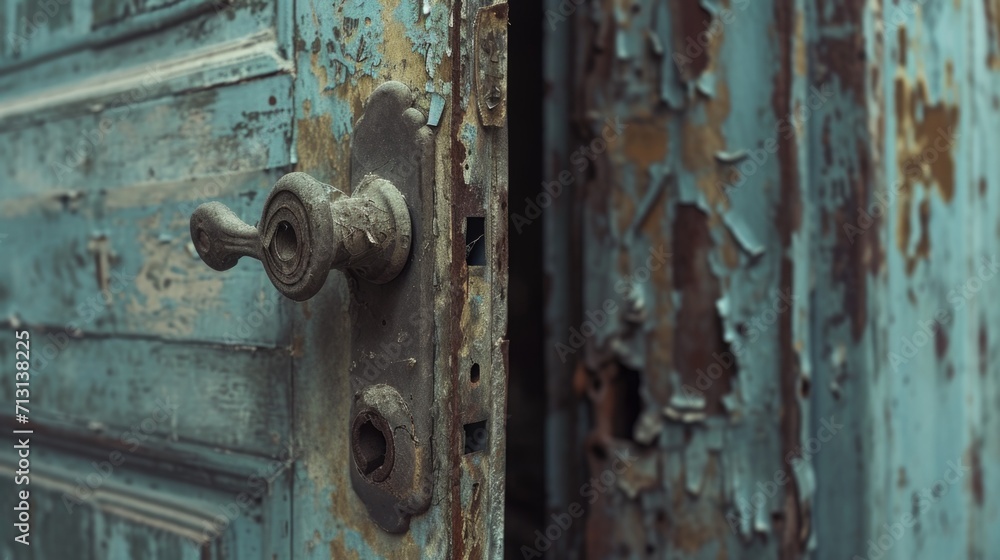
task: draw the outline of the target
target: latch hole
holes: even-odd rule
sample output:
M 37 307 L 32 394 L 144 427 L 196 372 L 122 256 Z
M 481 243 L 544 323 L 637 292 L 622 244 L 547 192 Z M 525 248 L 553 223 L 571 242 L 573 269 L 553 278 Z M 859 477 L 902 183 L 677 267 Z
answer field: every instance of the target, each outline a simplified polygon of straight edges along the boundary
M 273 245 L 278 258 L 285 262 L 291 260 L 297 255 L 297 236 L 292 224 L 286 221 L 281 221 L 278 226 L 274 236 Z
M 476 422 L 464 425 L 465 438 L 464 453 L 467 454 L 486 450 L 488 441 L 487 422 L 485 421 Z
M 470 372 L 470 381 L 474 384 L 479 382 L 480 378 L 480 366 L 478 363 L 474 363 L 471 367 Z
M 467 262 L 468 266 L 482 266 L 486 264 L 486 252 L 485 221 L 485 217 L 467 217 L 465 242 Z

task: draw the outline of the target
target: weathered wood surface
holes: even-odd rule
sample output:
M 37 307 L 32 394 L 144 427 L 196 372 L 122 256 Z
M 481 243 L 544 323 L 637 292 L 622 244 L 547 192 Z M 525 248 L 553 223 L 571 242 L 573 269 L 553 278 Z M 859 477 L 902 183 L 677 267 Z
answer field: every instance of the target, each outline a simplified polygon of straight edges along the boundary
M 34 420 L 51 451 L 38 457 L 39 516 L 34 522 L 64 536 L 60 541 L 16 557 L 51 558 L 73 549 L 83 558 L 499 558 L 502 554 L 506 320 L 506 132 L 503 108 L 483 126 L 475 83 L 477 14 L 487 3 L 418 0 L 359 2 L 161 0 L 133 3 L 86 0 L 59 2 L 53 15 L 29 0 L 0 0 L 0 31 L 25 37 L 0 46 L 0 230 L 7 267 L 0 271 L 0 314 L 6 325 L 30 328 L 46 361 L 33 382 Z M 218 199 L 253 224 L 274 181 L 287 171 L 303 171 L 349 192 L 351 133 L 369 92 L 388 79 L 408 84 L 435 134 L 434 203 L 435 221 L 419 238 L 438 255 L 427 317 L 434 324 L 434 357 L 434 437 L 433 506 L 401 537 L 376 529 L 349 484 L 351 330 L 349 281 L 335 272 L 317 298 L 298 305 L 278 298 L 258 263 L 244 262 L 221 275 L 200 263 L 188 238 L 188 218 L 197 204 Z M 56 502 L 80 468 L 124 448 L 128 459 L 104 485 L 105 495 L 70 515 Z M 257 485 L 254 476 L 270 481 L 200 550 L 188 537 Z M 157 424 L 136 450 L 118 437 L 149 416 L 158 397 L 178 398 L 171 421 Z M 466 266 L 465 222 L 470 217 L 485 217 L 486 264 Z M 465 454 L 465 424 L 486 421 L 486 450 Z M 155 512 L 138 513 L 115 505 L 145 493 Z M 506 8 L 487 12 L 492 30 L 506 28 Z M 0 531 L 4 543 L 11 542 L 11 526 Z M 472 364 L 479 364 L 477 381 L 470 379 Z M 41 22 L 21 29 L 24 17 Z M 11 485 L 4 473 L 0 490 Z
M 4 558 L 289 558 L 291 544 L 292 374 L 291 305 L 277 296 L 259 267 L 242 266 L 223 276 L 203 266 L 191 246 L 188 219 L 196 205 L 211 200 L 223 200 L 248 221 L 256 221 L 270 186 L 293 164 L 293 74 L 288 13 L 277 2 L 49 2 L 0 2 L 0 152 L 0 228 L 5 266 L 0 272 L 0 314 L 6 328 L 27 328 L 33 339 L 32 402 L 32 549 L 13 544 L 13 527 L 6 523 L 0 536 Z M 7 510 L 12 507 L 14 458 L 0 458 L 0 485 Z M 23 17 L 44 22 L 34 33 L 22 33 Z M 12 364 L 12 346 L 3 345 L 0 355 Z M 10 403 L 14 400 L 12 383 L 0 391 Z M 5 433 L 16 424 L 4 412 Z M 102 466 L 116 457 L 111 473 Z
M 423 343 L 435 344 L 434 474 L 428 481 L 433 493 L 430 511 L 413 519 L 408 533 L 391 537 L 374 526 L 350 486 L 348 444 L 349 400 L 329 396 L 351 394 L 348 377 L 350 346 L 339 334 L 350 330 L 348 283 L 332 274 L 320 295 L 301 307 L 293 322 L 307 352 L 296 356 L 295 395 L 296 431 L 304 459 L 296 466 L 294 549 L 296 558 L 499 558 L 503 553 L 504 417 L 506 401 L 506 378 L 502 339 L 506 331 L 506 128 L 485 128 L 480 123 L 473 80 L 476 11 L 489 3 L 404 0 L 397 2 L 358 2 L 339 0 L 329 3 L 297 2 L 295 25 L 297 75 L 295 89 L 297 170 L 332 179 L 332 184 L 349 189 L 350 133 L 366 98 L 380 84 L 390 79 L 405 82 L 415 94 L 415 106 L 426 115 L 435 138 L 434 192 L 435 218 L 431 231 L 418 232 L 414 242 L 432 243 L 438 256 L 433 311 L 436 340 Z M 486 216 L 487 262 L 478 273 L 466 266 L 465 217 Z M 466 455 L 463 423 L 487 420 L 488 449 Z M 473 388 L 469 374 L 473 361 L 480 364 L 479 383 Z
M 714 1 L 580 4 L 546 1 L 548 116 L 546 181 L 568 170 L 573 180 L 547 211 L 549 366 L 550 513 L 562 514 L 575 502 L 586 504 L 587 514 L 553 543 L 550 558 L 660 557 L 665 558 L 990 558 L 1000 547 L 998 497 L 1000 371 L 993 362 L 1000 309 L 988 301 L 993 273 L 982 265 L 1000 253 L 1000 175 L 990 151 L 997 141 L 997 6 L 994 2 Z M 636 458 L 590 505 L 580 486 L 610 468 L 616 452 L 627 448 Z M 573 342 L 573 333 L 609 301 L 620 310 Z M 670 254 L 663 266 L 650 266 L 660 250 Z M 621 134 L 607 134 L 608 121 L 622 124 Z

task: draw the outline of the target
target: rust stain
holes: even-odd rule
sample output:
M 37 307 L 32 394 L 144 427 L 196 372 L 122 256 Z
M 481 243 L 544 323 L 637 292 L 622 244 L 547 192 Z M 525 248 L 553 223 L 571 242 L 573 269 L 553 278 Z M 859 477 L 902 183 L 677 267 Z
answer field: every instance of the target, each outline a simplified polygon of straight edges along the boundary
M 906 270 L 908 275 L 913 273 L 918 262 L 923 259 L 928 259 L 930 255 L 930 201 L 926 199 L 921 202 L 919 209 L 920 236 L 916 245 L 913 255 L 906 259 Z
M 938 359 L 941 360 L 945 358 L 949 345 L 949 338 L 943 326 L 939 325 L 935 332 L 935 352 Z M 950 370 L 952 373 L 949 378 L 953 377 L 953 370 Z
M 319 177 L 329 177 L 344 176 L 336 170 L 349 169 L 350 154 L 349 137 L 340 142 L 334 138 L 332 124 L 332 116 L 328 113 L 309 118 L 299 119 L 298 123 L 299 131 L 296 148 L 299 160 L 297 166 L 298 170 L 307 171 Z M 342 189 L 345 185 L 334 185 Z
M 647 121 L 632 123 L 624 130 L 624 151 L 627 158 L 643 170 L 647 169 L 650 165 L 662 162 L 666 157 L 669 145 L 669 139 L 667 129 L 667 123 L 665 119 L 659 119 L 655 121 Z
M 988 35 L 989 47 L 987 54 L 986 66 L 994 70 L 1000 69 L 1000 0 L 984 0 L 986 30 Z
M 452 74 L 453 66 L 453 57 L 456 61 L 458 56 L 443 56 L 435 68 L 428 69 L 428 62 L 424 55 L 426 51 L 432 49 L 431 45 L 425 44 L 415 45 L 404 23 L 396 17 L 403 0 L 386 0 L 381 11 L 382 24 L 385 31 L 378 49 L 382 56 L 383 62 L 380 70 L 391 75 L 394 79 L 411 85 L 424 84 L 430 79 L 436 82 L 446 82 Z M 454 24 L 450 27 L 452 34 L 462 35 L 463 18 L 460 13 L 453 17 Z M 461 89 L 461 83 L 452 82 L 452 87 Z M 466 48 L 452 53 L 465 53 L 471 50 Z M 407 6 L 403 9 L 416 9 L 416 6 Z M 452 10 L 459 10 L 460 6 L 455 5 Z M 424 21 L 417 24 L 422 26 Z
M 315 39 L 313 46 L 313 49 L 310 55 L 310 67 L 313 74 L 317 80 L 317 87 L 320 92 L 327 93 L 327 87 L 329 83 L 328 75 L 326 66 L 320 61 L 318 47 L 319 39 Z
M 896 237 L 898 249 L 904 258 L 907 274 L 911 275 L 919 261 L 929 257 L 929 233 L 926 228 L 929 217 L 929 206 L 925 207 L 926 199 L 921 203 L 920 219 L 923 230 L 914 252 L 909 253 L 912 234 L 911 211 L 917 185 L 935 186 L 943 201 L 947 203 L 953 199 L 955 188 L 955 165 L 952 150 L 955 143 L 955 135 L 959 120 L 959 108 L 940 102 L 934 104 L 930 103 L 926 84 L 922 79 L 914 86 L 903 77 L 896 77 L 894 87 L 894 93 L 898 127 L 897 134 L 897 162 L 900 181 L 898 209 L 899 223 Z
M 837 165 L 838 157 L 858 162 L 847 170 L 849 179 L 841 189 L 842 203 L 831 210 L 830 215 L 837 231 L 843 231 L 846 224 L 856 225 L 859 209 L 867 209 L 873 200 L 872 191 L 874 161 L 881 159 L 881 139 L 885 137 L 885 118 L 879 118 L 873 128 L 866 122 L 864 109 L 874 100 L 878 110 L 882 110 L 883 100 L 879 89 L 868 92 L 865 76 L 869 76 L 870 84 L 882 83 L 880 65 L 868 65 L 866 56 L 859 54 L 867 52 L 863 33 L 852 33 L 841 39 L 826 36 L 817 46 L 817 80 L 823 83 L 839 83 L 838 98 L 843 98 L 854 110 L 825 117 L 823 128 L 824 132 L 825 164 L 830 167 Z M 877 233 L 880 228 L 881 218 L 874 217 L 866 232 L 852 239 L 842 234 L 833 249 L 832 283 L 846 287 L 843 297 L 845 312 L 841 320 L 850 321 L 853 340 L 859 341 L 867 326 L 867 274 L 876 273 L 884 266 L 885 250 Z M 853 2 L 820 9 L 822 28 L 856 28 L 864 20 L 866 7 L 862 2 Z M 846 125 L 857 132 L 846 147 L 835 146 L 831 138 L 831 131 Z M 880 60 L 882 46 L 877 46 L 871 58 Z
M 681 153 L 682 165 L 695 176 L 698 187 L 705 195 L 711 207 L 728 204 L 725 194 L 716 186 L 733 181 L 734 177 L 727 165 L 719 163 L 716 158 L 716 154 L 727 149 L 726 142 L 722 129 L 731 109 L 729 88 L 727 82 L 721 81 L 716 84 L 716 95 L 711 99 L 699 98 L 699 104 L 704 110 L 704 119 L 695 119 L 686 116 L 682 124 L 683 139 Z
M 677 208 L 673 234 L 673 264 L 674 290 L 682 296 L 678 299 L 682 302 L 677 312 L 676 323 L 685 327 L 675 331 L 673 345 L 675 350 L 673 364 L 684 385 L 695 389 L 705 396 L 705 413 L 712 415 L 725 414 L 721 398 L 731 392 L 733 378 L 736 374 L 737 366 L 728 345 L 724 342 L 722 321 L 715 304 L 721 296 L 721 286 L 710 265 L 709 256 L 714 249 L 708 218 L 704 212 L 692 205 L 682 205 Z M 728 356 L 729 360 L 719 364 L 715 356 Z
M 978 507 L 982 508 L 985 502 L 985 485 L 982 465 L 981 452 L 982 442 L 978 440 L 969 449 L 969 456 L 971 475 L 970 484 L 973 497 L 975 503 Z
M 711 48 L 721 34 L 721 25 L 712 26 L 713 15 L 695 0 L 674 0 L 670 9 L 674 16 L 674 52 L 678 53 L 679 57 L 675 59 L 682 78 L 686 81 L 691 81 L 698 78 L 709 66 L 711 56 L 709 52 Z
M 670 543 L 673 549 L 695 556 L 704 553 L 705 549 L 715 543 L 719 544 L 719 552 L 717 558 L 728 558 L 728 552 L 724 544 L 730 531 L 721 509 L 710 500 L 700 500 L 693 504 L 689 501 L 687 493 L 678 491 L 672 493 L 670 505 L 673 518 L 678 520 L 670 532 Z M 704 476 L 705 480 L 717 479 L 719 470 L 716 459 L 712 456 L 706 465 Z M 679 477 L 669 480 L 666 486 L 674 488 L 684 488 L 686 474 L 681 474 Z
M 897 33 L 898 43 L 899 65 L 905 67 L 907 59 L 908 40 L 907 38 L 906 27 L 900 26 Z
M 978 366 L 980 375 L 984 377 L 986 376 L 989 368 L 989 338 L 987 329 L 985 323 L 981 322 L 978 331 Z
M 290 356 L 293 358 L 300 358 L 304 355 L 305 341 L 305 337 L 300 333 L 295 333 L 292 338 L 292 342 L 290 350 Z
M 482 504 L 485 492 L 481 488 L 481 483 L 473 482 L 471 486 L 471 495 L 467 509 L 468 514 L 463 525 L 461 536 L 466 552 L 464 558 L 485 558 L 486 537 L 481 528 L 486 526 L 486 520 L 483 515 L 486 511 Z
M 780 193 L 775 226 L 779 233 L 782 254 L 778 284 L 785 287 L 792 286 L 794 277 L 791 257 L 792 237 L 800 229 L 802 212 L 801 208 L 798 151 L 795 137 L 779 143 L 777 157 L 779 163 Z M 801 374 L 798 358 L 792 344 L 794 337 L 792 323 L 793 313 L 782 313 L 778 323 L 779 359 L 781 407 L 781 457 L 800 454 L 801 412 L 798 401 L 798 387 Z M 778 552 L 780 560 L 791 560 L 799 558 L 807 536 L 808 505 L 802 503 L 797 481 L 792 477 L 785 492 L 782 522 L 775 529 L 779 536 Z M 794 79 L 791 73 L 793 55 L 791 40 L 779 41 L 779 70 L 773 79 L 772 109 L 775 115 L 789 115 L 794 107 L 792 93 Z M 783 0 L 774 3 L 774 26 L 778 37 L 792 37 L 794 32 L 794 15 L 798 7 L 793 0 Z
M 673 367 L 674 355 L 674 341 L 676 337 L 675 321 L 656 321 L 653 332 L 649 336 L 649 343 L 647 353 L 647 370 L 652 371 L 662 371 Z M 655 301 L 652 306 L 658 317 L 669 317 L 673 315 L 675 303 L 672 296 L 674 288 L 673 283 L 672 266 L 661 266 L 651 272 L 651 281 L 655 289 Z M 644 375 L 645 381 L 652 400 L 662 407 L 669 402 L 672 386 L 668 375 Z M 666 222 L 666 210 L 662 204 L 656 215 L 650 217 L 649 223 L 658 225 Z M 657 233 L 655 238 L 661 239 L 662 233 Z
M 722 133 L 722 126 L 730 112 L 729 86 L 724 82 L 719 82 L 717 86 L 716 96 L 710 99 L 699 98 L 704 111 L 705 120 L 686 118 L 683 124 L 683 138 L 681 156 L 682 163 L 687 171 L 697 172 L 715 168 L 717 160 L 715 154 L 726 149 L 725 139 Z M 690 111 L 696 115 L 698 111 Z
M 352 549 L 345 544 L 342 535 L 341 537 L 330 541 L 329 547 L 331 558 L 347 560 L 359 560 L 360 556 L 357 550 Z

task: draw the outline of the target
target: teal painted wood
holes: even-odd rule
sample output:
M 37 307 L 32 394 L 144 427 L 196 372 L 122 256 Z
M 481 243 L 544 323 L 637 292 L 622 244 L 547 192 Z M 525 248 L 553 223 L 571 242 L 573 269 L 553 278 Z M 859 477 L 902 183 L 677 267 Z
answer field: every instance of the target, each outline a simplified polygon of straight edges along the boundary
M 847 418 L 846 438 L 836 440 L 837 454 L 817 468 L 819 533 L 822 558 L 873 557 L 886 548 L 882 558 L 992 558 L 999 549 L 997 500 L 1000 428 L 995 413 L 1000 397 L 995 363 L 997 310 L 989 295 L 997 278 L 989 266 L 999 253 L 998 171 L 992 154 L 999 118 L 995 54 L 998 50 L 995 3 L 884 5 L 873 11 L 839 1 L 816 11 L 813 22 L 818 44 L 836 44 L 847 30 L 857 30 L 861 38 L 853 45 L 867 56 L 851 64 L 830 64 L 830 78 L 837 88 L 837 102 L 824 109 L 813 135 L 826 146 L 814 172 L 817 194 L 813 216 L 829 225 L 822 237 L 814 321 L 826 336 L 814 349 L 817 377 L 817 410 Z M 856 500 L 843 500 L 844 488 L 856 488 Z
M 176 97 L 169 96 L 133 104 L 129 95 L 109 104 L 105 110 L 94 113 L 90 104 L 77 103 L 77 109 L 87 113 L 79 117 L 29 124 L 28 128 L 13 127 L 4 131 L 3 138 L 11 157 L 2 163 L 8 187 L 4 189 L 4 199 L 67 193 L 100 196 L 100 191 L 111 191 L 143 184 L 192 180 L 243 170 L 278 167 L 289 164 L 289 142 L 291 138 L 290 78 L 283 75 L 235 86 L 207 89 Z M 139 92 L 145 97 L 143 86 L 130 80 L 128 93 Z M 152 146 L 171 146 L 166 150 L 152 150 Z
M 290 358 L 286 349 L 271 350 L 233 349 L 219 346 L 167 343 L 138 339 L 96 338 L 68 339 L 59 350 L 64 340 L 55 335 L 52 339 L 55 356 L 49 361 L 41 344 L 34 365 L 35 377 L 32 387 L 42 398 L 32 409 L 32 418 L 52 428 L 71 430 L 83 437 L 108 431 L 124 431 L 155 415 L 161 409 L 172 409 L 170 421 L 155 421 L 153 429 L 142 429 L 141 434 L 264 456 L 277 456 L 290 444 Z M 0 388 L 0 395 L 14 401 L 14 386 Z M 1 349 L 0 356 L 14 361 L 13 350 Z M 46 339 L 41 330 L 36 330 L 39 344 Z
M 552 309 L 550 348 L 555 371 L 574 371 L 574 394 L 564 389 L 562 400 L 577 395 L 575 406 L 561 402 L 562 420 L 550 423 L 551 446 L 582 433 L 577 452 L 553 457 L 553 481 L 564 471 L 573 472 L 581 453 L 588 459 L 582 481 L 564 485 L 562 503 L 551 503 L 553 515 L 568 511 L 575 504 L 588 504 L 587 522 L 556 543 L 552 558 L 578 555 L 670 558 L 777 557 L 782 548 L 798 547 L 797 533 L 811 501 L 809 463 L 794 471 L 781 458 L 810 433 L 797 392 L 802 358 L 790 348 L 808 340 L 800 322 L 806 301 L 781 295 L 802 288 L 808 279 L 789 265 L 809 252 L 792 235 L 794 202 L 802 188 L 799 138 L 782 146 L 778 157 L 766 152 L 748 184 L 738 189 L 719 188 L 730 178 L 740 151 L 761 149 L 806 92 L 804 78 L 780 71 L 774 61 L 790 65 L 794 37 L 783 13 L 798 8 L 794 3 L 734 3 L 731 22 L 715 41 L 675 58 L 723 6 L 642 2 L 626 14 L 610 1 L 580 7 L 562 21 L 557 3 L 550 4 L 550 40 L 566 37 L 559 26 L 575 27 L 567 101 L 571 107 L 567 144 L 555 147 L 564 157 L 548 165 L 550 182 L 563 170 L 573 174 L 566 196 L 576 200 L 568 209 L 580 219 L 580 231 L 547 229 L 552 255 L 572 254 L 580 246 L 579 258 L 555 275 L 579 276 L 579 297 Z M 788 470 L 782 492 L 762 496 L 758 507 L 738 509 L 782 469 Z M 613 472 L 611 487 L 595 497 L 583 482 Z M 614 471 L 617 457 L 634 458 L 623 472 Z
M 157 186 L 155 195 L 140 187 L 102 194 L 96 193 L 73 199 L 45 196 L 9 201 L 4 223 L 14 243 L 30 243 L 32 250 L 10 256 L 11 266 L 0 272 L 7 297 L 0 307 L 3 316 L 18 316 L 23 321 L 48 328 L 53 338 L 45 337 L 42 349 L 60 346 L 59 339 L 84 335 L 112 335 L 269 348 L 289 345 L 288 307 L 258 268 L 242 266 L 223 276 L 204 266 L 191 245 L 188 222 L 191 211 L 201 202 L 220 199 L 252 223 L 259 216 L 267 193 L 279 174 L 254 172 Z
M 59 13 L 38 15 L 50 5 L 18 0 L 0 0 L 0 151 L 0 210 L 5 269 L 0 272 L 0 313 L 7 327 L 31 329 L 46 362 L 36 370 L 34 420 L 40 427 L 37 467 L 38 538 L 49 542 L 31 550 L 10 547 L 12 527 L 0 529 L 0 553 L 20 558 L 452 558 L 498 558 L 502 556 L 506 294 L 506 129 L 484 130 L 478 119 L 473 86 L 476 11 L 487 2 L 337 2 L 158 0 L 136 3 L 81 0 L 59 5 Z M 298 305 L 277 299 L 260 267 L 246 262 L 221 275 L 201 265 L 188 239 L 188 217 L 199 202 L 223 201 L 248 223 L 256 222 L 270 185 L 284 172 L 300 170 L 349 191 L 350 136 L 368 93 L 390 78 L 403 81 L 416 93 L 416 107 L 429 116 L 437 136 L 436 185 L 427 192 L 440 215 L 426 238 L 440 253 L 434 297 L 435 349 L 434 471 L 423 474 L 436 499 L 402 538 L 377 530 L 350 487 L 348 441 L 351 353 L 348 280 L 336 272 L 316 299 Z M 452 263 L 464 262 L 463 215 L 452 215 L 452 201 L 478 200 L 492 241 L 482 281 L 492 300 L 481 293 L 469 313 L 477 315 L 476 329 L 459 333 L 467 296 L 453 276 Z M 61 509 L 61 496 L 113 452 L 125 453 L 125 461 L 74 514 Z M 490 430 L 489 453 L 464 454 L 462 406 L 488 417 Z M 160 397 L 176 398 L 177 407 L 165 422 L 149 420 Z M 13 494 L 9 463 L 0 458 L 0 502 Z M 480 390 L 467 389 L 469 360 L 482 364 Z M 152 421 L 140 445 L 133 447 L 130 430 Z M 37 16 L 38 29 L 22 23 Z
M 550 557 L 779 558 L 991 558 L 997 549 L 997 436 L 998 372 L 995 366 L 997 311 L 989 302 L 992 259 L 1000 250 L 997 168 L 990 154 L 998 121 L 996 3 L 742 2 L 640 3 L 627 12 L 614 3 L 547 3 L 549 97 L 546 182 L 569 169 L 574 181 L 546 213 L 550 285 L 559 289 L 549 304 L 550 445 L 557 450 L 574 441 L 576 452 L 551 454 L 552 515 L 584 500 L 580 484 L 607 470 L 614 450 L 629 449 L 637 462 L 588 508 L 587 519 L 555 542 Z M 623 133 L 604 145 L 607 119 L 623 121 Z M 649 266 L 660 244 L 672 255 L 664 267 Z M 608 300 L 618 307 L 606 322 L 592 319 Z M 580 455 L 589 457 L 586 472 L 576 475 Z M 582 330 L 588 319 L 598 323 L 589 336 Z
M 277 296 L 260 268 L 242 265 L 223 276 L 200 263 L 189 240 L 188 218 L 198 203 L 221 199 L 249 223 L 257 220 L 269 188 L 293 163 L 292 68 L 289 5 L 284 2 L 143 2 L 138 13 L 121 11 L 127 4 L 83 1 L 57 3 L 56 18 L 12 51 L 8 38 L 22 16 L 46 7 L 36 2 L 0 2 L 4 46 L 0 63 L 0 149 L 4 154 L 0 183 L 0 229 L 5 267 L 0 273 L 0 313 L 7 328 L 29 329 L 35 344 L 32 385 L 32 549 L 14 543 L 11 523 L 0 529 L 1 558 L 108 558 L 291 558 L 293 449 L 292 306 Z M 0 492 L 5 510 L 12 511 L 14 457 L 0 458 Z M 3 344 L 0 355 L 12 362 L 12 347 Z M 13 399 L 12 385 L 3 387 L 4 398 Z M 16 424 L 2 416 L 6 433 Z
M 305 351 L 296 355 L 294 386 L 297 443 L 304 454 L 295 469 L 294 550 L 296 559 L 357 558 L 500 558 L 503 554 L 503 419 L 506 389 L 500 348 L 506 327 L 505 299 L 498 296 L 506 282 L 506 263 L 499 254 L 488 268 L 494 308 L 480 314 L 488 319 L 482 333 L 452 333 L 452 317 L 461 316 L 466 291 L 450 262 L 460 257 L 450 253 L 454 239 L 462 235 L 464 223 L 452 215 L 453 205 L 474 189 L 483 199 L 480 216 L 487 216 L 489 235 L 495 240 L 489 254 L 505 248 L 506 138 L 506 129 L 483 129 L 477 114 L 473 89 L 476 12 L 486 1 L 467 2 L 404 0 L 397 3 L 338 0 L 332 3 L 296 2 L 295 23 L 297 49 L 295 155 L 296 168 L 349 191 L 350 137 L 368 94 L 387 79 L 401 81 L 414 92 L 414 106 L 428 117 L 435 140 L 435 184 L 430 195 L 440 214 L 430 231 L 420 232 L 419 238 L 440 248 L 440 284 L 434 286 L 435 345 L 434 382 L 435 396 L 433 452 L 434 471 L 424 477 L 434 496 L 429 511 L 413 519 L 408 533 L 393 537 L 375 527 L 351 487 L 348 430 L 350 400 L 332 396 L 354 394 L 346 373 L 352 369 L 350 339 L 338 333 L 350 332 L 350 284 L 339 274 L 332 274 L 318 296 L 296 309 L 293 338 Z M 468 383 L 469 362 L 475 351 L 482 351 L 483 385 L 477 404 L 491 423 L 490 449 L 488 454 L 464 454 L 461 395 L 469 394 L 459 383 Z M 455 340 L 479 337 L 466 347 Z

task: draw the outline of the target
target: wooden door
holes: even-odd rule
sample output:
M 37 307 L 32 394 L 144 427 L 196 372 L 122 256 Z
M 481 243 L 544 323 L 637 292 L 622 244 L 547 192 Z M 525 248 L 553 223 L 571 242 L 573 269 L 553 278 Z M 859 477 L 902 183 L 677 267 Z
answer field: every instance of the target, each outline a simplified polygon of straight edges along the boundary
M 880 559 L 995 558 L 1000 547 L 996 499 L 999 477 L 998 306 L 992 301 L 1000 242 L 1000 184 L 995 152 L 999 104 L 997 2 L 798 0 L 579 2 L 547 0 L 544 4 L 547 82 L 545 182 L 562 181 L 566 190 L 547 211 L 547 353 L 549 413 L 548 513 L 556 517 L 583 505 L 585 512 L 557 538 L 522 542 L 527 554 L 545 547 L 550 558 L 793 559 Z M 625 473 L 614 468 L 616 453 L 635 456 Z M 600 318 L 610 302 L 619 312 Z
M 126 2 L 99 0 L 4 0 L 0 2 L 0 252 L 0 312 L 8 339 L 0 349 L 10 380 L 0 384 L 6 442 L 29 438 L 30 475 L 21 481 L 16 448 L 0 454 L 0 558 L 136 559 L 489 558 L 501 556 L 505 386 L 506 166 L 504 5 L 480 12 L 486 3 L 441 1 L 141 0 Z M 407 205 L 427 207 L 434 217 L 414 232 L 414 241 L 434 256 L 423 312 L 432 337 L 413 346 L 434 359 L 417 365 L 418 383 L 429 392 L 433 432 L 426 442 L 430 468 L 422 475 L 430 499 L 402 532 L 390 533 L 377 526 L 351 484 L 352 351 L 368 334 L 351 330 L 357 315 L 357 281 L 334 270 L 317 297 L 300 304 L 279 296 L 258 263 L 244 261 L 224 274 L 201 262 L 188 233 L 190 215 L 201 202 L 221 201 L 252 225 L 259 217 L 268 191 L 283 174 L 299 170 L 350 193 L 352 135 L 371 92 L 390 79 L 407 85 L 430 137 L 429 186 Z M 31 336 L 28 423 L 18 423 L 15 415 L 15 332 Z M 29 546 L 15 541 L 20 491 L 28 491 Z M 474 43 L 492 49 L 484 61 L 475 56 Z

